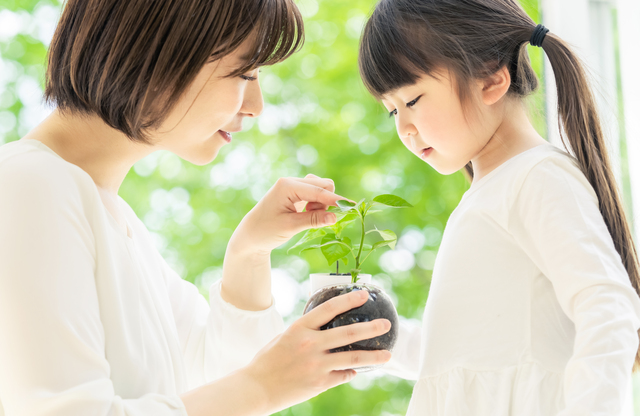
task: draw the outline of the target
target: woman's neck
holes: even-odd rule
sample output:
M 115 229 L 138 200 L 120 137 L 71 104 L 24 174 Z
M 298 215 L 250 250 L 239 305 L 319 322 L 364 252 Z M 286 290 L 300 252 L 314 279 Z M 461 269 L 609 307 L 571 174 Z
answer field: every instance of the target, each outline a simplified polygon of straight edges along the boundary
M 97 187 L 115 197 L 121 184 L 134 163 L 156 150 L 153 146 L 134 142 L 118 131 L 108 126 L 98 116 L 88 116 L 72 114 L 62 114 L 57 109 L 23 138 L 32 139 L 40 141 L 68 162 L 78 166 L 90 175 Z

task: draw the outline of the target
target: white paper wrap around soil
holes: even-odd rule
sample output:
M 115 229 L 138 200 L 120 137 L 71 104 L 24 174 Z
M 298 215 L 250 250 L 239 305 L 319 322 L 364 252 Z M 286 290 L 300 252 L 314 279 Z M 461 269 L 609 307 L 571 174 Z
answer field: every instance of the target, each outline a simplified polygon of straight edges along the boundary
M 311 284 L 310 295 L 314 293 L 318 290 L 323 287 L 328 286 L 339 284 L 347 284 L 351 283 L 351 275 L 342 276 L 332 275 L 328 273 L 317 273 L 310 275 L 310 282 Z M 359 274 L 359 279 L 357 283 L 371 283 L 371 274 Z

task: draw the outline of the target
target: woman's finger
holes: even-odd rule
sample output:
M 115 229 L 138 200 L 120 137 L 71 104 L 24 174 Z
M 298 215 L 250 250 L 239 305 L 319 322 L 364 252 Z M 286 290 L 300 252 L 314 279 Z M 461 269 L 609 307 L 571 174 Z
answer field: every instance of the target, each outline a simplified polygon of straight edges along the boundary
M 368 292 L 359 290 L 353 292 L 335 297 L 325 302 L 309 312 L 298 320 L 299 322 L 308 328 L 317 330 L 322 326 L 330 321 L 336 316 L 340 314 L 363 305 L 368 298 Z
M 370 322 L 355 323 L 334 328 L 323 331 L 322 348 L 327 350 L 344 346 L 355 342 L 372 338 L 385 334 L 390 330 L 391 324 L 389 320 L 385 319 L 377 319 Z
M 321 210 L 326 210 L 327 208 L 327 206 L 323 204 L 316 202 L 310 202 L 306 204 L 306 211 Z
M 332 388 L 350 381 L 357 375 L 356 371 L 351 369 L 347 370 L 343 370 L 333 371 L 328 375 L 327 385 L 327 389 Z
M 335 224 L 337 221 L 337 217 L 335 213 L 319 210 L 315 210 L 311 211 L 296 213 L 294 217 L 290 218 L 289 223 L 291 227 L 290 232 L 296 234 L 302 231 L 310 229 L 314 229 L 329 226 Z
M 331 192 L 335 192 L 335 184 L 332 179 L 324 178 L 320 178 L 314 175 L 312 176 L 308 175 L 304 178 L 291 178 L 297 181 L 321 187 Z
M 303 212 L 308 204 L 307 201 L 299 201 L 294 203 L 294 206 L 297 212 Z
M 321 186 L 307 183 L 308 179 L 295 179 L 288 182 L 290 188 L 288 191 L 290 199 L 294 204 L 301 201 L 314 202 L 318 202 L 328 206 L 330 205 L 337 206 L 336 201 L 341 200 L 345 198 L 330 191 Z
M 386 350 L 369 351 L 357 350 L 355 351 L 350 351 L 333 353 L 327 355 L 327 358 L 330 362 L 329 367 L 338 370 L 342 370 L 368 366 L 380 365 L 384 364 L 390 360 L 392 354 Z

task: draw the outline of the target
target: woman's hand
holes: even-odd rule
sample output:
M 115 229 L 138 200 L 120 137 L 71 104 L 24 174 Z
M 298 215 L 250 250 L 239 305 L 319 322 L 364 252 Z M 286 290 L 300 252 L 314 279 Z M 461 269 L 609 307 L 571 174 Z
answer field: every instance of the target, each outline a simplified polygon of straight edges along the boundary
M 329 205 L 336 205 L 336 201 L 344 198 L 334 193 L 334 184 L 332 180 L 320 178 L 314 175 L 308 175 L 304 178 L 281 178 L 243 219 L 232 236 L 225 254 L 221 295 L 223 299 L 241 309 L 254 311 L 266 309 L 271 305 L 270 254 L 273 249 L 285 243 L 296 234 L 304 230 L 333 224 L 336 220 L 335 214 L 326 211 Z
M 326 211 L 328 206 L 335 205 L 337 200 L 346 199 L 334 193 L 335 187 L 332 179 L 324 179 L 310 174 L 303 178 L 280 178 L 276 183 L 258 203 L 243 219 L 235 231 L 230 242 L 230 248 L 238 252 L 252 253 L 258 255 L 267 255 L 274 249 L 290 240 L 296 234 L 307 229 L 316 228 L 333 224 L 336 220 L 335 214 Z M 302 212 L 306 205 L 307 210 Z
M 390 323 L 386 318 L 364 323 L 358 323 L 322 331 L 318 329 L 337 315 L 365 304 L 367 297 L 365 291 L 355 291 L 329 300 L 294 322 L 284 333 L 278 336 L 258 353 L 249 365 L 227 376 L 180 395 L 189 416 L 266 416 L 311 398 L 330 388 L 349 381 L 356 375 L 355 371 L 345 369 L 363 366 L 383 364 L 391 358 L 389 351 L 357 351 L 330 353 L 330 349 L 384 334 L 390 329 Z
M 351 380 L 357 373 L 348 369 L 357 367 L 384 364 L 392 357 L 390 351 L 355 351 L 330 353 L 329 350 L 361 340 L 372 338 L 388 332 L 391 326 L 388 320 L 380 319 L 365 323 L 358 323 L 322 331 L 318 329 L 338 315 L 365 303 L 367 298 L 366 291 L 357 291 L 336 297 L 324 303 L 297 320 L 285 331 L 259 352 L 250 364 L 240 371 L 257 385 L 261 386 L 264 393 L 263 399 L 267 401 L 267 414 L 273 413 L 309 399 L 333 387 Z

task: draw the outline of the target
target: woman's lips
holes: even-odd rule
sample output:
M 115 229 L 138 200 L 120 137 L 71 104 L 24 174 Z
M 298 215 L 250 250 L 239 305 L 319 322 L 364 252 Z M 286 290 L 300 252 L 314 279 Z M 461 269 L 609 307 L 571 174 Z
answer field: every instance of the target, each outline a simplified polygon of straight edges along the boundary
M 421 154 L 421 158 L 424 159 L 425 159 L 430 155 L 434 148 L 430 147 L 422 150 Z
M 221 130 L 217 131 L 219 132 L 224 140 L 231 143 L 232 137 L 231 133 Z

